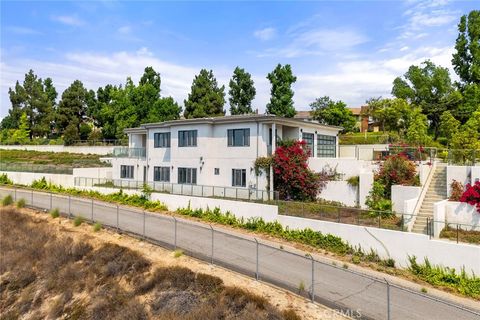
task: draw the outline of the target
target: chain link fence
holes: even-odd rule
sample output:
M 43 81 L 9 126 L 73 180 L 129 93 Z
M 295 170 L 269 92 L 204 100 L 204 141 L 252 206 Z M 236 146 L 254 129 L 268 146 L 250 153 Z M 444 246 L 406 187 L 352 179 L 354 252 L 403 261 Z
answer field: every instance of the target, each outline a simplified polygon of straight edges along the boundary
M 170 249 L 181 249 L 187 254 L 210 263 L 226 267 L 263 281 L 274 284 L 333 308 L 331 312 L 340 313 L 359 319 L 423 319 L 450 320 L 454 319 L 471 320 L 480 318 L 480 310 L 475 310 L 447 301 L 389 283 L 385 280 L 365 275 L 349 269 L 312 258 L 309 254 L 292 252 L 260 241 L 254 238 L 227 233 L 208 225 L 173 217 L 84 198 L 41 192 L 25 189 L 0 187 L 0 197 L 10 195 L 16 200 L 24 198 L 28 206 L 46 210 L 59 209 L 62 214 L 71 218 L 82 217 L 88 221 L 101 223 L 105 226 L 141 237 L 146 240 Z

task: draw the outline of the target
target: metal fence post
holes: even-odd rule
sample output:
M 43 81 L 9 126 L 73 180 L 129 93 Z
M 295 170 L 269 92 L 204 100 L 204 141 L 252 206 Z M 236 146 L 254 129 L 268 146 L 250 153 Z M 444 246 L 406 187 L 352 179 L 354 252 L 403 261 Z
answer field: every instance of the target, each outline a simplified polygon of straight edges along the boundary
M 119 230 L 119 206 L 117 203 L 116 210 L 116 223 L 117 233 Z
M 91 202 L 91 221 L 94 222 L 94 202 L 92 197 Z
M 215 263 L 214 262 L 214 230 L 212 226 L 210 225 L 209 224 L 211 231 L 211 264 Z
M 145 241 L 145 227 L 146 213 L 144 209 L 143 212 L 143 237 Z
M 391 314 L 390 297 L 390 286 L 389 282 L 385 279 L 384 279 L 387 285 L 387 320 L 390 320 L 391 318 Z
M 174 220 L 174 250 L 176 250 L 177 246 L 177 220 L 174 216 L 173 218 Z
M 255 277 L 258 282 L 259 278 L 259 244 L 256 238 L 254 238 L 254 239 L 256 243 L 256 268 Z
M 33 207 L 34 202 L 33 201 L 33 188 L 31 191 L 31 204 Z
M 71 195 L 68 195 L 68 215 L 70 219 L 71 217 Z
M 404 214 L 402 213 L 401 228 L 402 231 L 406 231 L 404 229 Z
M 314 266 L 315 261 L 312 255 L 310 255 L 311 263 L 312 261 L 311 278 L 311 301 L 314 302 L 314 293 L 315 295 L 314 288 L 314 282 L 315 284 L 314 275 L 314 270 L 315 264 Z
M 52 210 L 52 199 L 53 195 L 52 197 L 52 192 L 50 192 L 50 210 Z
M 14 200 L 16 203 L 17 199 L 17 190 L 15 186 L 14 191 Z
M 456 241 L 458 245 L 459 239 L 459 226 L 457 223 L 456 228 Z

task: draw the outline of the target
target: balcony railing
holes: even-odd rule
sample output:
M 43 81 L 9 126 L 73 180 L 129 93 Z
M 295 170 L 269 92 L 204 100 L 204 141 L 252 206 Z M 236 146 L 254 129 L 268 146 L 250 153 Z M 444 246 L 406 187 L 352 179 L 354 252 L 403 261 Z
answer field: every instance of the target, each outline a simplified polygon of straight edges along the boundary
M 146 148 L 137 148 L 119 147 L 115 147 L 113 150 L 113 157 L 120 158 L 130 158 L 145 159 L 146 157 Z

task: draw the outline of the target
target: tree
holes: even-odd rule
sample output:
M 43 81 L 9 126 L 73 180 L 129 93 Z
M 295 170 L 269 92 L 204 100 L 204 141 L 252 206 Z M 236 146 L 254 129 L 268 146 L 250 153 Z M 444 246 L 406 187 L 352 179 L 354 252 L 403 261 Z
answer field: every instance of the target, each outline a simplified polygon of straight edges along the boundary
M 401 135 L 405 134 L 412 121 L 414 112 L 419 111 L 419 107 L 412 107 L 406 100 L 397 98 L 391 99 L 374 98 L 367 101 L 368 105 L 367 110 L 367 114 L 373 118 L 376 121 L 380 122 L 383 131 L 396 131 Z
M 93 104 L 95 93 L 92 91 L 88 91 L 80 80 L 75 80 L 63 93 L 57 109 L 56 118 L 56 123 L 59 133 L 63 134 L 68 126 L 73 125 L 76 127 L 76 135 L 78 136 L 80 132 L 80 125 L 86 121 L 87 109 L 89 104 Z M 72 133 L 72 130 L 68 131 Z
M 473 149 L 480 150 L 480 106 L 471 116 L 469 120 L 465 124 L 461 126 L 459 131 L 452 137 L 452 147 L 455 149 L 462 149 L 469 150 Z
M 424 146 L 430 143 L 431 138 L 428 134 L 428 124 L 427 117 L 423 114 L 417 109 L 414 113 L 412 117 L 412 121 L 407 130 L 406 137 L 408 142 L 413 145 L 420 146 Z
M 217 81 L 213 74 L 212 70 L 208 71 L 206 69 L 202 69 L 198 75 L 194 79 L 191 88 L 191 92 L 188 96 L 188 99 L 184 100 L 185 109 L 184 114 L 184 118 L 197 118 L 223 116 L 226 113 L 223 107 L 225 103 L 225 99 L 224 86 L 218 87 Z
M 251 107 L 252 101 L 255 97 L 256 91 L 253 80 L 251 79 L 251 75 L 243 69 L 237 66 L 234 71 L 232 78 L 229 83 L 229 91 L 230 113 L 233 115 L 246 114 L 253 113 L 252 106 Z
M 457 73 L 463 84 L 480 84 L 480 10 L 473 10 L 468 14 L 468 18 L 466 15 L 462 16 L 458 25 L 459 34 L 456 40 L 455 49 L 452 60 L 452 64 L 456 73 Z
M 398 77 L 394 80 L 393 84 L 392 93 L 395 97 L 404 99 L 410 103 L 421 107 L 424 114 L 426 114 L 431 123 L 435 140 L 438 136 L 438 132 L 441 115 L 444 111 L 454 109 L 461 101 L 461 96 L 454 89 L 450 77 L 448 69 L 437 66 L 428 60 L 417 66 L 411 66 L 402 78 Z
M 28 122 L 26 113 L 25 112 L 21 114 L 19 126 L 18 129 L 14 130 L 11 140 L 14 144 L 18 144 L 22 145 L 28 143 L 30 133 L 28 127 Z
M 283 66 L 279 63 L 274 70 L 266 76 L 272 85 L 271 90 L 271 96 L 270 101 L 267 105 L 266 110 L 267 114 L 272 114 L 283 117 L 293 117 L 296 113 L 293 103 L 293 97 L 294 93 L 291 88 L 292 84 L 296 82 L 297 78 L 293 75 L 291 67 L 289 64 Z
M 145 122 L 149 123 L 154 122 L 159 122 L 171 120 L 175 120 L 180 118 L 180 113 L 182 109 L 172 97 L 159 98 L 161 99 L 156 101 L 150 109 Z
M 459 121 L 454 117 L 450 111 L 446 111 L 441 115 L 440 120 L 439 130 L 441 135 L 447 139 L 447 143 L 448 145 L 450 141 L 454 135 L 458 132 L 460 125 L 460 121 Z
M 347 108 L 345 103 L 341 101 L 335 101 L 331 100 L 328 96 L 323 96 L 325 97 L 317 98 L 313 103 L 309 104 L 312 109 L 312 114 L 314 119 L 320 122 L 328 125 L 339 126 L 343 127 L 345 132 L 353 131 L 354 126 L 355 128 L 356 121 L 351 110 Z

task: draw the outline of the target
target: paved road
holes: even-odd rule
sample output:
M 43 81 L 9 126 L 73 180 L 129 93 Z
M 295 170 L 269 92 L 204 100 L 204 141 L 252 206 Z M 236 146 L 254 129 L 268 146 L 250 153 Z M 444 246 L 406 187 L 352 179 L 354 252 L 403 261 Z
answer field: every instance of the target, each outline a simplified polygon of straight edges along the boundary
M 480 305 L 478 311 L 470 312 L 448 302 L 442 302 L 429 296 L 396 286 L 390 286 L 389 292 L 390 310 L 388 311 L 387 285 L 383 281 L 329 264 L 317 261 L 313 263 L 309 257 L 284 249 L 276 248 L 263 243 L 257 244 L 252 237 L 216 227 L 213 232 L 209 225 L 178 218 L 155 213 L 146 213 L 139 210 L 93 200 L 19 189 L 15 190 L 1 187 L 0 197 L 10 194 L 18 199 L 24 198 L 28 205 L 43 209 L 57 208 L 63 213 L 84 217 L 121 230 L 137 234 L 168 248 L 180 248 L 190 255 L 218 264 L 254 277 L 257 271 L 257 254 L 258 256 L 258 276 L 260 280 L 278 285 L 298 293 L 300 287 L 305 287 L 305 293 L 311 290 L 313 264 L 314 292 L 316 301 L 354 316 L 361 315 L 361 319 L 388 319 L 388 312 L 392 320 L 422 319 L 449 320 L 458 319 L 467 320 L 480 319 Z

